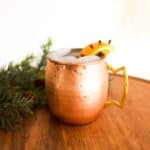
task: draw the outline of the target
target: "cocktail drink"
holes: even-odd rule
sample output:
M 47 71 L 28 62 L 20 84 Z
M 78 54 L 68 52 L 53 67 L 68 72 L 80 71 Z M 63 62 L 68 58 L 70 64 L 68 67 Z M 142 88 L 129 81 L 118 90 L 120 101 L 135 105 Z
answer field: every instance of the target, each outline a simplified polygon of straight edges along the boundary
M 125 71 L 124 74 L 125 78 L 124 83 L 124 90 L 121 102 L 115 101 L 107 101 L 108 85 L 108 69 L 112 70 L 113 72 L 117 72 L 125 69 L 114 69 L 105 62 L 106 55 L 101 54 L 97 55 L 87 55 L 81 56 L 82 49 L 65 49 L 63 50 L 55 51 L 50 53 L 47 61 L 46 72 L 46 90 L 48 98 L 49 107 L 52 114 L 61 120 L 67 123 L 74 124 L 86 124 L 91 122 L 95 120 L 99 115 L 102 110 L 103 110 L 104 106 L 108 106 L 113 104 L 120 107 L 123 107 L 125 103 L 127 92 L 127 75 Z

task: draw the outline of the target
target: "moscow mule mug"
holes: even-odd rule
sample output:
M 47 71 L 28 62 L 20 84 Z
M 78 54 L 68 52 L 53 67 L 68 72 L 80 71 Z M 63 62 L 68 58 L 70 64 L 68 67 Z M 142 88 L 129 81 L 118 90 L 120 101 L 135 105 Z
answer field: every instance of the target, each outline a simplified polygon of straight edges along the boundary
M 126 101 L 128 89 L 128 76 L 125 67 L 121 67 L 117 69 L 113 68 L 105 62 L 105 56 L 99 60 L 92 62 L 77 63 L 73 64 L 68 62 L 63 62 L 55 61 L 49 58 L 47 61 L 46 72 L 46 91 L 48 98 L 48 102 L 50 110 L 53 115 L 64 122 L 77 125 L 89 123 L 93 121 L 97 118 L 104 107 L 105 106 L 116 105 L 122 109 Z M 121 101 L 111 100 L 107 100 L 108 86 L 108 69 L 114 73 L 121 71 L 123 71 L 124 80 L 123 85 L 123 92 Z

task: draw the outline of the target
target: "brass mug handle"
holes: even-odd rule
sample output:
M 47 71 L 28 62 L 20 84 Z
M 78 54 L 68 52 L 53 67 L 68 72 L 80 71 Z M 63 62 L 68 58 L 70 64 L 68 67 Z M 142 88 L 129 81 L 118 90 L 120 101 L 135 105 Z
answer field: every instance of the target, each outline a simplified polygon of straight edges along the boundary
M 124 80 L 123 83 L 123 94 L 120 102 L 115 100 L 110 100 L 105 102 L 105 106 L 107 107 L 108 106 L 114 105 L 119 107 L 122 108 L 123 108 L 126 102 L 128 91 L 128 76 L 127 71 L 125 66 L 119 67 L 121 68 L 116 68 L 116 69 L 111 66 L 112 65 L 106 64 L 108 70 L 113 71 L 111 72 L 116 73 L 122 71 L 123 71 Z

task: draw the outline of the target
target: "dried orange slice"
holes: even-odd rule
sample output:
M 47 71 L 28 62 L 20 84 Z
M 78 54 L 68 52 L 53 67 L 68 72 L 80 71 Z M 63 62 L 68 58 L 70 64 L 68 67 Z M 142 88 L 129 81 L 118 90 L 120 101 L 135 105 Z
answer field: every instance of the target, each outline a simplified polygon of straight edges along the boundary
M 109 39 L 108 43 L 104 42 L 103 43 L 100 39 L 99 41 L 91 44 L 82 49 L 80 53 L 80 56 L 95 55 L 99 55 L 97 54 L 101 53 L 105 55 L 109 55 L 108 54 L 113 51 L 113 48 L 111 44 L 111 42 Z

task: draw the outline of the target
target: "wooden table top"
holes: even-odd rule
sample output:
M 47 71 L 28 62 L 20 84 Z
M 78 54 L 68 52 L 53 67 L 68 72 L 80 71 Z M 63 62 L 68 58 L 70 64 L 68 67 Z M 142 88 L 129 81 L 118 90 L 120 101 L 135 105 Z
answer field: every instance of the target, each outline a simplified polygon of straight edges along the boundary
M 129 91 L 127 103 L 124 109 L 121 109 L 114 106 L 106 108 L 100 115 L 98 119 L 94 122 L 88 125 L 82 126 L 72 126 L 64 124 L 60 122 L 50 115 L 48 109 L 40 109 L 36 110 L 34 115 L 24 120 L 21 128 L 14 132 L 8 132 L 0 131 L 0 150 L 64 150 L 150 150 L 150 82 L 130 77 L 129 80 Z M 119 100 L 121 96 L 122 84 L 122 77 L 117 75 L 111 75 L 110 80 L 109 97 Z

